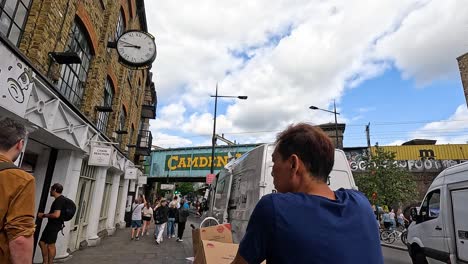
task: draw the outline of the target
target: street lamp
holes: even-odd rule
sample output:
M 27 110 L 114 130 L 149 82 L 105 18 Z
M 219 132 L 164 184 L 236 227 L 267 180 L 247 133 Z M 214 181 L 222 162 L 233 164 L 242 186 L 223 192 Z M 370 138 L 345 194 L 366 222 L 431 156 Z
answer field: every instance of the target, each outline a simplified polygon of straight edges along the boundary
M 336 111 L 336 104 L 334 99 L 334 111 L 332 111 L 324 109 L 319 108 L 315 106 L 310 106 L 309 108 L 313 110 L 321 110 L 326 112 L 333 113 L 335 118 L 335 134 L 336 144 L 336 148 L 338 148 L 338 132 L 337 115 L 341 114 L 337 112 Z
M 216 91 L 215 95 L 211 95 L 210 97 L 214 97 L 215 98 L 214 117 L 213 131 L 212 140 L 212 147 L 211 160 L 210 173 L 213 174 L 214 172 L 214 156 L 216 140 L 216 126 L 217 106 L 217 98 L 221 97 L 226 98 L 236 98 L 241 100 L 245 100 L 249 97 L 247 96 L 228 96 L 218 95 L 218 84 L 216 84 Z

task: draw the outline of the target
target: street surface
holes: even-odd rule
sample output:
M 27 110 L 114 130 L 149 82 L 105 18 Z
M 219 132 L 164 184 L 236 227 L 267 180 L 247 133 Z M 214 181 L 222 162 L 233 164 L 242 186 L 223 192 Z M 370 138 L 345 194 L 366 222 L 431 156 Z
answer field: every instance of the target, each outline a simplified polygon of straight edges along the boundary
M 191 230 L 190 223 L 198 227 L 200 218 L 190 217 L 184 233 L 183 242 L 176 242 L 176 238 L 167 239 L 166 237 L 161 245 L 156 245 L 153 238 L 154 226 L 153 224 L 150 230 L 150 235 L 140 238 L 140 241 L 130 241 L 130 228 L 117 230 L 113 237 L 105 237 L 97 247 L 91 247 L 81 250 L 72 253 L 73 257 L 64 263 L 70 264 L 105 264 L 118 263 L 165 264 L 181 264 L 192 263 L 185 258 L 193 257 L 192 247 Z M 382 246 L 385 264 L 411 264 L 410 258 L 407 252 Z
M 403 251 L 382 246 L 382 249 L 384 257 L 384 264 L 412 264 L 411 260 L 407 251 Z

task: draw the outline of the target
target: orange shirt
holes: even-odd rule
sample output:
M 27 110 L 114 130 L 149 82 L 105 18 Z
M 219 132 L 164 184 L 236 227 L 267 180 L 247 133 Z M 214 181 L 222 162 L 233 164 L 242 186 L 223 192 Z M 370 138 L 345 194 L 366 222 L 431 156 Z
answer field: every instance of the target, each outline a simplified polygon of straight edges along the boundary
M 35 205 L 35 180 L 32 175 L 22 170 L 16 169 L 0 170 L 0 263 L 11 263 L 9 257 L 10 255 L 8 243 L 20 236 L 29 236 L 34 235 L 35 227 L 34 217 Z M 0 155 L 0 162 L 12 162 L 4 156 Z

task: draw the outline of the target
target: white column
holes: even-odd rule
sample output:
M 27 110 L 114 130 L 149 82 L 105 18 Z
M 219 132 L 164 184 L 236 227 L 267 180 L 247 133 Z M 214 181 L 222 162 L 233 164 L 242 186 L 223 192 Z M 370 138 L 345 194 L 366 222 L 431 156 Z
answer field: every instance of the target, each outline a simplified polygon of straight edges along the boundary
M 83 157 L 83 153 L 69 150 L 59 150 L 52 180 L 52 183 L 59 183 L 63 185 L 64 189 L 62 194 L 75 202 L 77 191 L 77 189 Z M 56 246 L 56 259 L 63 259 L 69 256 L 67 250 L 69 242 L 71 222 L 65 222 L 65 226 L 63 230 L 64 235 L 60 232 L 57 239 Z M 36 251 L 35 261 L 42 261 L 39 248 Z M 50 207 L 49 205 L 46 209 L 47 212 Z
M 87 240 L 88 246 L 95 246 L 100 243 L 100 239 L 98 235 L 97 236 L 99 223 L 100 214 L 104 192 L 106 176 L 108 167 L 98 167 L 96 171 L 96 179 L 93 193 L 92 198 L 87 230 Z
M 107 216 L 106 228 L 109 236 L 113 235 L 115 231 L 115 212 L 119 201 L 117 201 L 118 197 L 119 186 L 120 182 L 120 178 L 121 172 L 117 172 L 113 174 L 112 183 L 112 187 L 110 197 L 109 206 Z
M 127 197 L 128 193 L 129 181 L 128 179 L 125 179 L 122 191 L 121 200 L 118 202 L 120 203 L 118 209 L 119 211 L 120 209 L 119 217 L 118 221 L 120 222 L 119 226 L 121 229 L 126 227 L 125 217 L 126 209 Z

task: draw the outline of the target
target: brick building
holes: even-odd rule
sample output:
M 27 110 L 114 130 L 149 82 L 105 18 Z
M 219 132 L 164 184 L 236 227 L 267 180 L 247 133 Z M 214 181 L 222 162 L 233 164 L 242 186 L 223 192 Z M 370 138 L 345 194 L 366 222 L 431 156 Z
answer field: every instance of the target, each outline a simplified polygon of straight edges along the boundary
M 30 130 L 25 151 L 17 164 L 34 175 L 36 179 L 36 211 L 41 212 L 49 209 L 52 201 L 48 196 L 48 191 L 52 183 L 59 182 L 64 186 L 64 195 L 74 200 L 78 208 L 75 218 L 68 222 L 64 230 L 65 236 L 59 236 L 57 243 L 57 259 L 65 258 L 72 252 L 84 246 L 93 246 L 99 243 L 102 236 L 112 235 L 116 227 L 125 227 L 124 215 L 129 213 L 129 204 L 145 180 L 142 176 L 144 157 L 150 155 L 152 138 L 149 128 L 149 120 L 155 118 L 157 98 L 151 70 L 143 68 L 128 68 L 119 63 L 116 49 L 109 47 L 108 43 L 112 43 L 127 30 L 137 30 L 148 31 L 143 0 L 45 0 L 41 1 L 25 0 L 0 0 L 0 94 L 0 117 L 7 116 L 23 122 Z M 46 223 L 37 220 L 36 242 Z M 35 262 L 41 262 L 40 250 L 36 250 Z
M 468 107 L 468 53 L 465 54 L 457 58 L 460 72 L 466 101 Z

